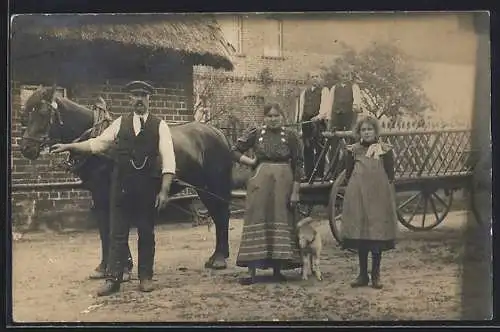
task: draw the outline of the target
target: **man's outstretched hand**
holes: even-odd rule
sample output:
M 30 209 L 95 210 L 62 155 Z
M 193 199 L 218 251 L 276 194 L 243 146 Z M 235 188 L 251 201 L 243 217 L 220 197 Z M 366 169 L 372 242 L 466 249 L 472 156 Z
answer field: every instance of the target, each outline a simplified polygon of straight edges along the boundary
M 50 148 L 50 152 L 53 153 L 60 153 L 65 152 L 70 150 L 70 145 L 68 144 L 59 143 L 52 145 Z

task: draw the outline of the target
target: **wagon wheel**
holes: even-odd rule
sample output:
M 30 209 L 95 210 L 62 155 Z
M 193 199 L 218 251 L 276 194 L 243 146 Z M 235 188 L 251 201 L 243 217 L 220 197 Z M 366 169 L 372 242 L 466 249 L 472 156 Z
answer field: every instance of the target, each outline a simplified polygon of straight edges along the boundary
M 330 228 L 333 236 L 340 246 L 342 243 L 342 208 L 344 196 L 344 187 L 343 187 L 346 177 L 346 173 L 344 169 L 339 175 L 334 182 L 331 189 L 329 202 L 328 209 L 328 215 Z M 348 251 L 355 252 L 357 251 L 353 249 L 348 249 Z
M 400 222 L 407 228 L 414 231 L 420 231 L 431 230 L 440 224 L 448 214 L 453 200 L 453 195 L 452 191 L 445 189 L 426 188 L 416 193 L 412 193 L 410 197 L 406 199 L 402 202 L 397 204 L 397 216 Z

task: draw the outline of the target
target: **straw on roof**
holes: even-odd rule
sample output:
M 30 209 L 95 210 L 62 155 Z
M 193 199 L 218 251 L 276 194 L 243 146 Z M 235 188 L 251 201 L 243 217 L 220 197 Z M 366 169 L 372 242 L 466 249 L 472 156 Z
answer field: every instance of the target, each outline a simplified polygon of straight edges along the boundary
M 14 17 L 12 23 L 11 50 L 21 57 L 29 56 L 28 49 L 36 56 L 36 51 L 45 48 L 49 45 L 69 45 L 86 44 L 105 45 L 109 43 L 118 44 L 123 47 L 133 49 L 138 49 L 155 54 L 170 53 L 174 52 L 187 59 L 194 64 L 200 64 L 232 70 L 233 66 L 229 58 L 232 51 L 229 43 L 225 40 L 221 31 L 214 18 L 209 15 L 198 15 L 132 14 L 119 14 L 79 15 L 26 15 Z

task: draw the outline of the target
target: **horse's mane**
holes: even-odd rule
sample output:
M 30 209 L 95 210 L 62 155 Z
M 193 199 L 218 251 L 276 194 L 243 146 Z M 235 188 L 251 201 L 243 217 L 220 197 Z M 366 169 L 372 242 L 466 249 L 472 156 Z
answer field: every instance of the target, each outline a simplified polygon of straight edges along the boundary
M 41 87 L 36 90 L 30 95 L 25 103 L 24 109 L 28 110 L 34 107 L 38 103 L 45 98 L 52 88 L 50 87 Z M 61 106 L 67 109 L 72 109 L 84 113 L 89 112 L 93 112 L 89 107 L 79 104 L 67 98 L 58 96 L 55 99 Z M 180 123 L 169 123 L 169 126 L 179 126 L 190 122 Z M 114 118 L 118 116 L 108 113 Z
M 42 101 L 48 92 L 49 88 L 45 87 L 41 87 L 36 90 L 28 97 L 23 108 L 25 110 L 30 110 L 36 105 Z
M 28 111 L 32 109 L 39 103 L 44 99 L 48 98 L 48 94 L 51 92 L 52 88 L 48 87 L 41 87 L 36 90 L 30 95 L 26 101 L 22 111 Z M 92 110 L 85 106 L 79 104 L 64 97 L 56 96 L 55 100 L 64 108 L 68 109 L 72 109 L 82 113 L 92 113 Z
M 69 108 L 74 109 L 81 112 L 91 112 L 93 111 L 89 108 L 83 105 L 82 105 L 63 97 L 56 97 L 57 102 L 60 104 L 65 108 Z

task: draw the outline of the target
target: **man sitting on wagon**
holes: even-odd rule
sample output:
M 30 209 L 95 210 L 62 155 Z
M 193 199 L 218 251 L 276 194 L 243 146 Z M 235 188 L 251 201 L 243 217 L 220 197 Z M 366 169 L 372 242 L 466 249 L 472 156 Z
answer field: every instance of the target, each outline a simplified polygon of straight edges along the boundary
M 319 71 L 311 71 L 308 77 L 309 85 L 300 95 L 297 101 L 295 117 L 296 122 L 301 124 L 299 130 L 301 131 L 304 148 L 304 163 L 306 182 L 314 173 L 319 177 L 323 177 L 325 160 L 324 156 L 319 160 L 322 152 L 324 141 L 322 133 L 326 128 L 330 113 L 328 104 L 329 96 L 329 89 L 323 85 Z M 316 172 L 313 171 L 317 162 L 318 164 Z
M 341 69 L 338 82 L 331 87 L 329 97 L 329 102 L 331 115 L 330 117 L 329 130 L 334 131 L 348 131 L 352 129 L 357 120 L 357 116 L 361 111 L 361 93 L 358 85 L 353 78 L 353 74 L 350 68 L 346 67 Z M 338 146 L 339 142 L 338 138 L 333 138 L 331 149 L 331 153 L 334 154 Z

